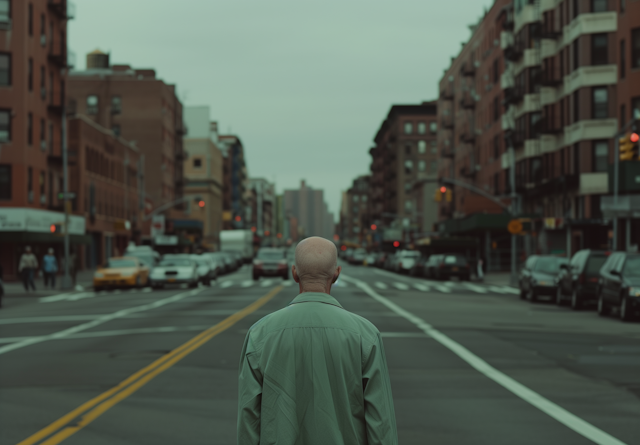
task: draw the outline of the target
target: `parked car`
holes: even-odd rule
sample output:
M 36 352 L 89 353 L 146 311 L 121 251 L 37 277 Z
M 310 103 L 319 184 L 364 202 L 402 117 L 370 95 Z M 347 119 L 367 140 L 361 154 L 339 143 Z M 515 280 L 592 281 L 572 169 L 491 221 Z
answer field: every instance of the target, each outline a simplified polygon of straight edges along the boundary
M 348 262 L 350 262 L 350 258 L 351 258 L 354 252 L 354 249 L 352 248 L 347 248 L 345 252 L 344 253 L 343 259 Z
M 401 250 L 396 253 L 394 262 L 393 263 L 393 270 L 398 273 L 409 273 L 412 268 L 413 268 L 420 257 L 420 252 L 413 250 Z
M 597 293 L 598 284 L 600 279 L 600 269 L 607 260 L 609 256 L 609 252 L 587 249 L 576 252 L 569 263 L 561 266 L 561 270 L 557 277 L 556 303 L 560 305 L 564 304 L 565 300 L 569 300 L 572 308 L 577 310 L 581 308 L 586 304 L 596 303 L 598 298 Z
M 366 256 L 363 264 L 366 266 L 374 266 L 377 258 L 378 254 L 374 253 L 371 253 Z
M 409 272 L 412 276 L 420 277 L 424 276 L 425 267 L 428 260 L 428 256 L 424 255 L 421 255 Z
M 430 255 L 425 264 L 423 272 L 424 276 L 431 279 L 437 279 L 438 277 L 437 273 L 440 266 L 445 256 L 441 254 L 436 254 L 434 255 Z
M 526 261 L 520 272 L 518 280 L 520 291 L 520 298 L 529 300 L 533 302 L 537 301 L 539 296 L 547 296 L 553 298 L 556 294 L 557 283 L 556 279 L 562 265 L 567 265 L 568 259 L 550 255 L 532 255 Z
M 166 255 L 152 271 L 150 277 L 150 284 L 155 289 L 163 288 L 167 285 L 176 284 L 187 284 L 191 287 L 196 287 L 198 283 L 199 279 L 197 268 L 197 263 L 187 256 L 175 256 L 167 258 Z
M 611 254 L 600 270 L 600 276 L 598 288 L 598 304 L 597 302 L 598 313 L 603 316 L 610 313 L 611 308 L 616 307 L 621 320 L 628 321 L 634 318 L 640 310 L 640 253 L 615 252 Z
M 215 280 L 217 280 L 216 266 L 213 259 L 209 257 L 202 255 L 190 255 L 189 258 L 194 261 L 197 265 L 197 270 L 199 281 L 205 285 L 211 286 Z
M 258 280 L 263 276 L 281 276 L 284 280 L 289 279 L 289 272 L 288 263 L 283 250 L 278 248 L 260 248 L 257 253 L 256 257 L 253 262 L 253 280 Z
M 126 256 L 130 257 L 134 257 L 138 259 L 142 263 L 151 269 L 156 266 L 160 259 L 160 255 L 156 252 L 152 250 L 142 249 L 127 249 L 127 253 Z
M 142 287 L 148 284 L 150 268 L 135 257 L 113 257 L 108 259 L 107 263 L 103 266 L 97 269 L 93 278 L 93 285 L 95 292 L 106 288 L 129 287 Z
M 389 254 L 385 252 L 381 252 L 377 254 L 374 266 L 379 268 L 383 268 L 386 260 Z
M 359 248 L 354 250 L 352 254 L 349 258 L 348 261 L 350 264 L 361 265 L 363 264 L 365 259 L 367 255 L 367 251 L 363 248 Z
M 396 259 L 396 253 L 390 253 L 386 255 L 382 268 L 386 270 L 393 270 Z
M 234 271 L 234 264 L 230 257 L 227 253 L 223 252 L 208 252 L 203 254 L 209 257 L 215 261 L 220 265 L 221 269 L 221 274 L 225 274 Z

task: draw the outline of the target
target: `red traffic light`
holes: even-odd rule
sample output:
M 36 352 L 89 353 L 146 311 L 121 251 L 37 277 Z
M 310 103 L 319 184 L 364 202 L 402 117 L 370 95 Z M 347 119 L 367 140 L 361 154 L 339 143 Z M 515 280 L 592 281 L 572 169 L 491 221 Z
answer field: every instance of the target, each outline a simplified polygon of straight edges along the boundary
M 440 192 L 442 193 L 446 193 L 447 189 L 445 186 L 441 186 L 443 187 L 440 187 Z
M 55 233 L 56 231 L 56 225 L 54 224 L 53 223 L 50 227 L 50 231 L 51 233 Z
M 371 230 L 373 231 L 377 230 L 377 226 L 376 224 L 372 224 L 371 226 Z
M 397 247 L 396 248 L 400 246 L 400 242 L 398 241 L 394 241 L 393 243 L 393 247 Z
M 198 203 L 198 204 L 200 208 L 204 208 L 205 206 L 205 202 L 202 200 L 201 199 Z
M 347 249 L 348 248 L 344 245 L 342 245 L 341 248 L 342 251 L 346 251 Z
M 630 141 L 634 143 L 638 142 L 640 140 L 640 136 L 636 133 L 632 133 L 630 136 Z
M 235 217 L 235 221 L 239 222 L 241 221 L 241 217 L 242 216 L 238 215 Z
M 257 230 L 258 229 L 254 226 L 255 227 L 251 227 L 251 231 L 255 233 Z

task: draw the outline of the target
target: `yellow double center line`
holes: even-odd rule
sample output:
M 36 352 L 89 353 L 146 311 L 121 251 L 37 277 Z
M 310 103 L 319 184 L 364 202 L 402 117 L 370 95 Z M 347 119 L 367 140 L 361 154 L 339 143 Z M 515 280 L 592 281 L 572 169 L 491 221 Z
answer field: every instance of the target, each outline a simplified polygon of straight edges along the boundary
M 201 333 L 195 337 L 124 380 L 116 386 L 85 403 L 21 442 L 17 445 L 53 445 L 58 444 L 89 424 L 112 407 L 132 394 L 158 375 L 207 342 L 212 338 L 232 326 L 246 316 L 252 313 L 264 305 L 283 289 L 279 286 L 243 309 Z

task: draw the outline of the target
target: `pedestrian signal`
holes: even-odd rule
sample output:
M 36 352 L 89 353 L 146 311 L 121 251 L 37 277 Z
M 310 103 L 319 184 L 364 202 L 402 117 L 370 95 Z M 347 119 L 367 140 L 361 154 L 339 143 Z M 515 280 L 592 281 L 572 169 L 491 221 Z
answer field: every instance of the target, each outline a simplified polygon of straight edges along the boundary
M 619 139 L 619 159 L 622 161 L 628 161 L 636 159 L 640 159 L 640 155 L 638 143 L 640 136 L 636 133 L 630 133 Z
M 446 192 L 446 201 L 448 202 L 452 202 L 453 197 L 451 189 L 447 189 Z

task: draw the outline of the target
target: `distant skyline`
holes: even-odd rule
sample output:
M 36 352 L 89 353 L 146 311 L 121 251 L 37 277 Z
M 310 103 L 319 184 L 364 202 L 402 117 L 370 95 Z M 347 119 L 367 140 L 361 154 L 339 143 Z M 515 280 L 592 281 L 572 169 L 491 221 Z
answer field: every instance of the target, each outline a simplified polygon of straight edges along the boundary
M 85 69 L 85 55 L 96 48 L 111 53 L 111 64 L 128 64 L 136 68 L 153 68 L 164 82 L 176 84 L 179 97 L 185 106 L 208 105 L 221 133 L 234 133 L 241 138 L 245 147 L 249 175 L 275 181 L 278 192 L 299 188 L 301 179 L 314 189 L 322 189 L 330 210 L 338 219 L 342 191 L 347 189 L 356 176 L 368 173 L 371 160 L 368 152 L 375 134 L 393 104 L 415 104 L 437 98 L 437 84 L 445 69 L 470 36 L 469 25 L 476 23 L 494 1 L 462 0 L 451 2 L 404 0 L 393 2 L 338 2 L 334 0 L 308 4 L 292 0 L 215 2 L 204 0 L 184 0 L 179 3 L 138 0 L 99 2 L 92 0 L 76 0 L 76 15 L 69 25 L 69 46 L 76 54 L 76 69 Z

